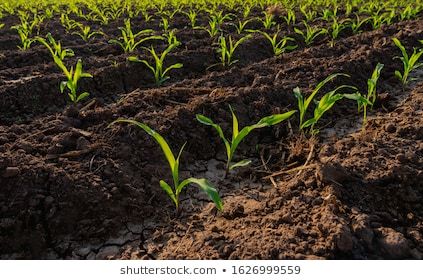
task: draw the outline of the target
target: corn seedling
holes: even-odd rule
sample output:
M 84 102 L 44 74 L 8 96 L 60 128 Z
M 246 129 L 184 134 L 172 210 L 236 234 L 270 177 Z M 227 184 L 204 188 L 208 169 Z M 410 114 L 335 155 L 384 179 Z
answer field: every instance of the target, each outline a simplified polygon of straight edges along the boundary
M 221 26 L 224 22 L 226 20 L 231 20 L 232 18 L 232 14 L 223 14 L 223 11 L 218 11 L 220 12 L 215 12 L 212 14 L 211 15 L 211 20 L 217 22 L 218 26 Z
M 1 29 L 6 25 L 4 23 L 0 23 L 0 29 Z
M 173 69 L 178 69 L 183 67 L 183 64 L 179 63 L 174 64 L 164 69 L 164 61 L 169 52 L 180 44 L 173 44 L 168 46 L 166 50 L 159 56 L 153 47 L 149 48 L 143 48 L 151 54 L 154 60 L 154 65 L 151 65 L 147 60 L 141 60 L 136 57 L 129 57 L 128 60 L 134 62 L 139 62 L 144 64 L 150 69 L 154 76 L 155 81 L 157 86 L 160 86 L 171 77 L 167 76 L 168 72 Z
M 63 49 L 60 41 L 58 42 L 54 39 L 50 33 L 48 33 L 47 36 L 47 40 L 41 37 L 37 37 L 36 40 L 42 44 L 48 49 L 54 59 L 56 56 L 59 60 L 63 61 L 66 57 L 70 57 L 74 56 L 74 54 L 73 50 L 69 49 Z
M 275 125 L 281 122 L 290 118 L 296 111 L 290 111 L 286 113 L 273 115 L 266 117 L 262 118 L 260 121 L 253 125 L 245 127 L 239 131 L 239 127 L 238 120 L 231 107 L 230 108 L 233 122 L 232 127 L 232 137 L 231 141 L 227 140 L 224 134 L 222 129 L 219 125 L 214 123 L 211 119 L 200 114 L 196 115 L 197 120 L 201 123 L 212 127 L 216 130 L 219 136 L 223 141 L 225 146 L 227 158 L 225 173 L 225 178 L 229 171 L 235 168 L 245 166 L 252 162 L 249 160 L 243 160 L 236 163 L 232 163 L 233 157 L 238 146 L 249 133 L 255 129 L 271 126 Z
M 34 40 L 35 39 L 31 38 L 31 34 L 30 30 L 20 25 L 18 26 L 13 26 L 12 29 L 16 29 L 18 33 L 20 40 L 21 45 L 17 47 L 19 48 L 19 49 L 24 51 L 29 49 Z
M 381 72 L 384 66 L 384 64 L 378 63 L 375 68 L 370 79 L 369 78 L 367 83 L 368 85 L 368 90 L 366 98 L 371 102 L 371 109 L 373 109 L 373 106 L 376 101 L 377 97 L 377 83 L 379 79 Z
M 407 5 L 403 10 L 400 10 L 399 15 L 400 20 L 409 20 L 415 18 L 419 12 L 419 10 L 415 8 L 411 5 Z
M 299 88 L 297 86 L 294 90 L 294 94 L 297 99 L 298 103 L 298 107 L 300 115 L 300 119 L 299 128 L 302 129 L 304 128 L 304 118 L 309 106 L 314 99 L 314 98 L 320 90 L 322 87 L 335 78 L 339 76 L 344 76 L 348 77 L 348 75 L 340 73 L 336 73 L 329 76 L 318 84 L 311 94 L 306 98 L 304 100 L 304 97 L 301 92 Z
M 53 9 L 49 8 L 48 7 L 45 11 L 45 17 L 48 19 L 52 19 L 54 15 L 54 13 L 55 13 Z
M 244 19 L 248 18 L 251 13 L 251 7 L 252 9 L 251 5 L 246 5 L 242 11 L 242 15 L 243 19 Z
M 185 12 L 185 13 L 189 20 L 192 28 L 195 28 L 197 20 L 198 15 L 196 11 L 194 10 L 190 10 L 189 12 Z
M 274 18 L 274 15 L 264 12 L 264 18 L 261 18 L 260 20 L 262 23 L 264 28 L 266 29 L 270 29 L 277 24 Z
M 177 213 L 180 209 L 179 208 L 180 202 L 179 197 L 184 188 L 191 184 L 197 185 L 202 191 L 206 193 L 213 202 L 218 210 L 223 210 L 223 204 L 217 190 L 205 179 L 190 178 L 186 179 L 181 182 L 179 175 L 180 158 L 184 148 L 185 144 L 181 148 L 176 159 L 169 145 L 161 135 L 143 123 L 138 122 L 134 120 L 123 119 L 119 119 L 110 124 L 112 125 L 118 123 L 128 123 L 136 126 L 142 129 L 158 143 L 170 167 L 173 181 L 173 188 L 163 180 L 160 180 L 160 186 L 166 193 L 175 205 Z
M 377 86 L 377 82 L 380 76 L 381 71 L 385 65 L 378 63 L 374 70 L 370 79 L 369 78 L 367 84 L 368 86 L 367 95 L 363 96 L 360 92 L 358 92 L 351 94 L 344 94 L 344 97 L 357 101 L 358 110 L 359 114 L 363 109 L 363 117 L 362 128 L 364 129 L 367 123 L 367 106 L 370 105 L 372 110 L 377 98 L 377 92 L 376 88 Z
M 173 9 L 175 10 L 166 10 L 161 13 L 166 16 L 169 19 L 173 19 L 176 14 L 181 12 L 181 7 L 177 8 Z
M 78 83 L 81 78 L 92 78 L 91 74 L 83 72 L 81 59 L 78 60 L 75 68 L 68 69 L 64 63 L 64 58 L 69 57 L 74 55 L 73 51 L 69 49 L 62 49 L 60 42 L 56 42 L 49 32 L 47 36 L 47 41 L 43 38 L 37 36 L 37 41 L 38 41 L 47 47 L 53 57 L 55 64 L 61 69 L 65 76 L 67 80 L 61 82 L 60 87 L 61 94 L 66 88 L 69 90 L 68 95 L 70 99 L 73 103 L 77 103 L 81 101 L 89 96 L 89 92 L 78 93 Z
M 209 35 L 210 37 L 214 37 L 219 33 L 220 29 L 218 24 L 216 20 L 210 20 L 209 23 L 209 28 L 201 26 L 195 27 L 194 28 L 194 29 L 198 29 L 206 31 Z
M 330 28 L 329 33 L 331 37 L 330 45 L 332 48 L 335 44 L 335 40 L 339 37 L 339 35 L 342 31 L 343 30 L 347 28 L 349 26 L 344 22 L 339 22 L 335 16 L 333 19 L 333 20 L 332 24 Z
M 351 19 L 348 20 L 349 25 L 353 33 L 356 34 L 360 32 L 363 25 L 370 21 L 371 19 L 372 18 L 368 17 L 361 19 L 360 18 L 358 14 L 355 14 L 356 18 L 355 20 Z
M 83 41 L 87 42 L 92 38 L 97 35 L 103 35 L 105 34 L 101 31 L 91 31 L 91 27 L 89 26 L 85 26 L 81 24 L 80 26 L 79 24 L 80 31 L 78 32 L 73 32 L 73 34 L 78 35 Z
M 70 70 L 68 70 L 61 60 L 55 60 L 56 64 L 62 69 L 67 79 L 66 81 L 62 81 L 60 85 L 60 91 L 63 93 L 66 87 L 69 91 L 68 95 L 73 103 L 77 103 L 85 99 L 89 96 L 89 92 L 78 93 L 78 83 L 81 78 L 92 78 L 92 75 L 83 71 L 82 66 L 82 60 L 78 59 L 75 69 L 72 66 Z
M 238 20 L 238 23 L 236 24 L 232 24 L 235 26 L 237 33 L 238 34 L 242 34 L 244 31 L 248 23 L 252 22 L 254 20 L 252 17 L 251 19 L 245 20 L 244 21 Z
M 151 35 L 154 31 L 150 29 L 143 30 L 135 34 L 132 31 L 130 19 L 126 19 L 125 22 L 125 27 L 119 27 L 122 36 L 117 40 L 115 39 L 109 40 L 109 43 L 114 44 L 120 46 L 125 53 L 129 53 L 134 51 L 139 45 L 145 42 L 153 40 L 162 40 L 163 36 Z M 147 35 L 150 36 L 144 37 L 139 39 L 139 37 Z
M 68 33 L 69 32 L 74 29 L 78 27 L 79 26 L 77 22 L 74 20 L 70 19 L 68 15 L 66 14 L 61 14 L 60 21 L 62 25 L 65 29 Z
M 220 55 L 220 59 L 222 67 L 228 67 L 239 61 L 233 59 L 234 53 L 235 51 L 239 46 L 241 44 L 251 37 L 251 35 L 248 35 L 241 38 L 237 41 L 235 43 L 230 35 L 227 40 L 223 35 L 219 39 L 219 47 L 217 51 Z
M 170 25 L 169 26 L 169 21 L 166 17 L 162 17 L 161 20 L 160 27 L 163 29 L 164 33 L 167 33 L 169 29 Z
M 353 10 L 353 5 L 351 3 L 347 2 L 345 4 L 345 13 L 347 16 L 351 15 L 351 14 Z
M 261 31 L 257 31 L 260 33 L 271 43 L 272 49 L 275 56 L 279 56 L 287 51 L 291 51 L 297 48 L 297 45 L 288 45 L 288 42 L 295 42 L 295 39 L 286 36 L 279 40 L 278 39 L 278 33 L 280 32 L 275 32 L 273 36 L 268 34 L 268 33 Z
M 11 29 L 13 29 L 17 30 L 20 40 L 21 45 L 17 47 L 22 50 L 26 50 L 29 49 L 34 40 L 32 37 L 32 35 L 34 27 L 38 26 L 42 23 L 43 19 L 35 14 L 34 13 L 34 18 L 31 22 L 29 19 L 29 15 L 21 12 L 19 12 L 20 16 L 19 15 L 21 23 L 18 25 L 12 26 Z
M 177 30 L 173 29 L 173 30 L 169 30 L 168 33 L 163 34 L 163 36 L 167 41 L 168 45 L 176 44 L 179 45 L 182 43 L 177 39 L 175 31 Z
M 384 15 L 382 14 L 375 14 L 370 17 L 370 22 L 372 26 L 373 30 L 379 29 L 385 22 L 386 19 Z
M 294 10 L 292 9 L 288 9 L 287 11 L 286 9 L 286 14 L 283 18 L 287 24 L 288 25 L 295 24 L 296 20 L 296 15 Z
M 145 23 L 146 22 L 149 22 L 153 17 L 153 15 L 150 15 L 148 11 L 144 10 L 146 11 L 143 11 L 141 12 L 144 18 Z
M 402 54 L 402 57 L 395 57 L 398 58 L 402 61 L 403 65 L 403 72 L 402 74 L 399 70 L 395 71 L 395 76 L 399 79 L 401 80 L 403 86 L 404 86 L 410 81 L 408 80 L 410 72 L 422 66 L 423 66 L 423 63 L 418 63 L 418 62 L 420 58 L 423 54 L 423 50 L 419 50 L 419 52 L 415 47 L 411 56 L 408 55 L 406 50 L 405 48 L 397 38 L 393 38 L 393 41 L 395 45 L 399 48 Z
M 313 136 L 320 132 L 319 131 L 319 130 L 314 128 L 315 125 L 318 121 L 323 115 L 326 112 L 332 108 L 335 103 L 339 100 L 343 98 L 343 94 L 340 94 L 336 92 L 338 90 L 334 90 L 325 94 L 318 103 L 314 111 L 314 116 L 302 124 L 301 129 L 305 128 L 310 127 L 310 132 Z M 298 90 L 296 94 L 300 94 Z
M 302 5 L 304 6 L 300 6 L 300 10 L 304 17 L 305 17 L 306 21 L 306 22 L 310 22 L 314 20 L 317 16 L 317 12 L 314 10 L 308 7 L 306 6 L 308 5 Z
M 327 8 L 328 9 L 324 9 L 322 13 L 322 19 L 326 21 L 329 21 L 334 18 L 337 18 L 337 8 L 334 9 L 334 10 Z
M 306 26 L 306 31 L 303 31 L 297 28 L 294 28 L 295 33 L 296 33 L 302 36 L 306 45 L 308 46 L 312 44 L 317 37 L 328 32 L 327 31 L 326 29 L 321 29 L 317 27 L 313 27 L 313 26 L 307 24 L 307 22 L 303 21 L 305 28 Z

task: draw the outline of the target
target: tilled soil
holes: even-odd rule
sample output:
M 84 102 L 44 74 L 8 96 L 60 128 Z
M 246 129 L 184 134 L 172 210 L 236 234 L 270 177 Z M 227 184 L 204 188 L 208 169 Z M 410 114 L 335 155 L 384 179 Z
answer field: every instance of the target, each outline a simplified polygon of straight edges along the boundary
M 3 33 L 0 78 L 0 253 L 2 258 L 149 259 L 380 259 L 423 259 L 423 171 L 422 74 L 414 73 L 417 80 L 403 90 L 393 72 L 400 67 L 399 52 L 390 39 L 397 36 L 408 47 L 415 46 L 423 36 L 423 21 L 419 19 L 395 24 L 338 40 L 332 49 L 322 40 L 307 48 L 303 47 L 274 59 L 266 42 L 258 34 L 237 52 L 240 62 L 229 69 L 206 69 L 217 61 L 210 39 L 200 31 L 183 30 L 180 39 L 187 38 L 185 46 L 170 57 L 170 62 L 183 62 L 184 68 L 170 73 L 172 78 L 163 88 L 154 88 L 150 75 L 142 65 L 128 64 L 120 50 L 101 41 L 80 48 L 70 45 L 83 59 L 87 69 L 95 78 L 82 84 L 82 88 L 89 91 L 94 99 L 76 108 L 67 105 L 64 97 L 58 94 L 58 84 L 61 78 L 42 46 L 36 46 L 27 53 L 20 53 L 6 38 L 14 35 Z M 328 75 L 338 72 L 349 74 L 350 78 L 336 79 L 327 89 L 347 83 L 366 91 L 366 82 L 377 62 L 385 64 L 378 86 L 381 97 L 370 115 L 367 127 L 361 131 L 361 118 L 354 102 L 343 100 L 320 121 L 321 133 L 313 140 L 298 133 L 296 118 L 272 128 L 254 131 L 239 148 L 239 158 L 252 158 L 251 167 L 240 169 L 224 179 L 224 145 L 214 131 L 194 120 L 196 112 L 210 116 L 229 133 L 231 122 L 228 104 L 234 108 L 242 125 L 250 124 L 269 114 L 295 109 L 297 104 L 291 90 L 298 86 L 306 93 Z M 188 188 L 182 197 L 182 212 L 177 216 L 171 202 L 159 187 L 158 180 L 169 177 L 168 166 L 156 143 L 139 129 L 122 125 L 108 126 L 119 117 L 132 118 L 146 123 L 164 135 L 174 150 L 189 142 L 182 157 L 181 176 L 207 177 L 218 188 L 225 204 L 223 213 L 218 212 L 205 196 L 194 188 Z M 51 29 L 62 32 L 59 24 Z M 63 41 L 71 40 L 63 33 Z

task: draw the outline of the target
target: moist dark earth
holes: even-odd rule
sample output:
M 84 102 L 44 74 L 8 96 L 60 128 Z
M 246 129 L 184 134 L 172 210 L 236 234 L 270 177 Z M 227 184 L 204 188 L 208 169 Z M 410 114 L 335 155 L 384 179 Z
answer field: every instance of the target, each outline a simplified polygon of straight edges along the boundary
M 218 62 L 213 41 L 205 31 L 189 29 L 187 20 L 176 15 L 175 26 L 182 45 L 170 55 L 168 63 L 183 62 L 184 67 L 170 73 L 172 78 L 159 88 L 155 87 L 150 73 L 142 65 L 129 63 L 118 47 L 107 44 L 107 40 L 120 34 L 117 27 L 124 24 L 120 20 L 102 29 L 111 38 L 98 38 L 87 44 L 74 35 L 66 33 L 58 20 L 51 21 L 40 31 L 43 36 L 49 31 L 67 47 L 72 48 L 77 56 L 68 61 L 82 58 L 85 70 L 95 77 L 82 81 L 81 88 L 91 93 L 90 99 L 74 108 L 58 90 L 62 78 L 46 49 L 35 43 L 26 53 L 16 49 L 19 41 L 15 31 L 4 28 L 0 31 L 0 257 L 4 259 L 423 259 L 423 74 L 417 70 L 412 76 L 416 80 L 403 88 L 393 73 L 402 67 L 401 61 L 393 58 L 401 54 L 390 39 L 395 36 L 411 51 L 423 37 L 423 22 L 421 18 L 390 25 L 374 31 L 368 30 L 356 35 L 345 32 L 332 48 L 327 39 L 321 38 L 308 48 L 300 44 L 295 51 L 274 58 L 269 44 L 261 35 L 255 35 L 235 53 L 239 63 L 227 69 L 208 67 Z M 385 64 L 378 86 L 379 97 L 365 129 L 361 130 L 361 117 L 354 102 L 346 100 L 337 103 L 319 124 L 320 134 L 313 138 L 298 131 L 298 117 L 271 128 L 254 131 L 239 148 L 238 158 L 252 158 L 252 165 L 233 172 L 224 179 L 225 154 L 223 144 L 214 131 L 194 120 L 197 113 L 212 117 L 228 134 L 232 123 L 228 105 L 233 107 L 242 126 L 254 123 L 264 116 L 296 109 L 297 103 L 291 90 L 298 86 L 307 93 L 330 74 L 341 72 L 351 76 L 336 79 L 324 88 L 330 90 L 342 84 L 354 85 L 365 93 L 368 79 L 378 62 Z M 169 179 L 170 171 L 157 143 L 140 129 L 124 125 L 108 126 L 111 122 L 122 117 L 142 121 L 158 131 L 169 141 L 174 151 L 188 142 L 181 160 L 181 177 L 205 177 L 214 183 L 224 202 L 224 212 L 218 212 L 204 194 L 189 186 L 182 196 L 182 211 L 178 216 L 171 201 L 159 186 L 159 179 Z M 134 21 L 133 25 L 140 29 L 153 26 Z M 6 27 L 17 23 L 15 18 L 6 18 Z M 286 34 L 294 36 L 291 27 L 285 27 Z M 150 23 L 158 28 L 158 20 Z

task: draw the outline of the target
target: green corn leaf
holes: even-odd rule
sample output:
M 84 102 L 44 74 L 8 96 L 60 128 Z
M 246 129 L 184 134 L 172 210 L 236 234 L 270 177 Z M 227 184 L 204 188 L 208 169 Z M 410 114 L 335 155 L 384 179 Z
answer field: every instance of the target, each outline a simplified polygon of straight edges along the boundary
M 397 70 L 395 71 L 395 75 L 398 79 L 402 80 L 403 78 L 402 74 Z
M 165 181 L 161 180 L 160 179 L 160 183 L 159 181 L 161 187 L 168 195 L 176 206 L 178 207 L 179 202 L 178 201 L 172 189 Z
M 82 100 L 87 98 L 87 96 L 88 98 L 90 94 L 87 92 L 83 92 L 85 93 L 80 94 L 76 100 L 76 102 L 82 101 Z
M 249 165 L 251 162 L 251 160 L 242 160 L 238 162 L 230 165 L 229 169 L 232 170 L 239 167 L 243 167 Z
M 138 126 L 154 138 L 161 148 L 167 160 L 172 171 L 174 170 L 176 161 L 172 152 L 169 146 L 163 137 L 155 131 L 146 125 L 137 121 L 133 120 L 123 119 L 119 119 L 111 123 L 111 125 L 122 122 L 132 124 Z
M 200 114 L 198 114 L 197 113 L 196 118 L 200 123 L 210 126 L 211 126 L 217 131 L 219 136 L 223 141 L 225 145 L 228 157 L 231 155 L 231 150 L 229 141 L 228 141 L 224 135 L 222 128 L 218 125 L 216 124 L 210 119 Z
M 233 125 L 232 124 L 233 129 L 232 134 L 232 143 L 234 140 L 238 135 L 239 131 L 239 127 L 238 120 L 231 106 L 229 105 L 230 110 L 232 115 Z
M 317 122 L 315 118 L 312 118 L 303 123 L 303 126 L 302 124 L 301 129 L 309 127 L 312 125 L 313 125 Z
M 361 95 L 362 94 L 356 93 L 352 93 L 354 94 L 343 94 L 344 97 L 348 99 L 357 101 L 363 104 L 372 105 L 372 102 Z
M 400 50 L 402 54 L 404 59 L 408 62 L 409 58 L 404 46 L 401 43 L 397 38 L 392 38 L 392 39 L 394 43 Z
M 298 112 L 295 110 L 294 110 L 281 114 L 277 114 L 269 116 L 263 118 L 256 124 L 256 128 L 258 128 L 268 126 L 272 126 L 277 124 L 285 120 L 290 118 L 295 112 Z
M 224 210 L 223 209 L 223 203 L 216 189 L 205 179 L 204 179 L 189 178 L 185 180 L 178 186 L 177 193 L 178 194 L 181 192 L 184 187 L 190 184 L 195 184 L 199 186 L 202 191 L 204 191 L 215 204 L 216 208 L 220 211 Z
M 329 76 L 318 84 L 311 94 L 307 98 L 304 103 L 305 110 L 307 110 L 308 107 L 311 102 L 322 87 L 335 78 L 339 76 L 349 77 L 349 75 L 341 73 L 336 73 Z
M 61 93 L 63 93 L 65 88 L 67 87 L 67 81 L 62 81 L 60 84 L 60 89 Z
M 183 67 L 183 64 L 181 63 L 176 63 L 178 64 L 174 64 L 170 66 L 164 70 L 162 75 L 164 76 L 166 73 L 173 69 L 179 69 Z
M 277 114 L 262 118 L 259 122 L 253 125 L 244 127 L 239 133 L 232 143 L 231 147 L 230 148 L 230 155 L 233 155 L 238 146 L 241 142 L 249 133 L 255 129 L 275 125 L 291 117 L 296 111 L 295 110 L 282 114 Z

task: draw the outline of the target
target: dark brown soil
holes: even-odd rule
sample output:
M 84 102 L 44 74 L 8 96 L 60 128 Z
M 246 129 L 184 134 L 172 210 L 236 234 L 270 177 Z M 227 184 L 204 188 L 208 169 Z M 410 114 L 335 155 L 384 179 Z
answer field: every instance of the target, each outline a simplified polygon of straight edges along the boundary
M 423 85 L 420 71 L 413 75 L 418 79 L 403 90 L 393 72 L 401 67 L 401 61 L 392 59 L 400 53 L 390 39 L 397 36 L 409 50 L 423 38 L 423 21 L 419 19 L 386 26 L 378 30 L 342 38 L 331 49 L 324 40 L 273 59 L 269 44 L 257 34 L 236 53 L 241 62 L 228 69 L 207 68 L 218 61 L 206 32 L 181 29 L 177 35 L 184 45 L 169 57 L 169 63 L 181 62 L 185 67 L 171 73 L 172 78 L 161 88 L 155 88 L 150 74 L 143 66 L 126 63 L 126 55 L 101 38 L 88 45 L 66 33 L 57 21 L 45 28 L 60 36 L 64 45 L 75 50 L 76 58 L 82 57 L 86 70 L 94 74 L 94 78 L 83 83 L 82 88 L 90 92 L 95 103 L 86 102 L 76 109 L 67 105 L 65 97 L 58 93 L 58 84 L 62 78 L 52 62 L 47 51 L 37 44 L 27 52 L 17 51 L 18 36 L 3 28 L 0 33 L 0 257 L 7 259 L 105 259 L 109 258 L 176 259 L 423 259 Z M 321 132 L 316 139 L 308 139 L 297 131 L 297 118 L 273 128 L 254 131 L 239 148 L 239 158 L 251 158 L 253 163 L 223 179 L 224 157 L 223 145 L 214 131 L 195 121 L 195 113 L 206 114 L 230 132 L 231 121 L 228 104 L 234 108 L 242 125 L 250 124 L 269 114 L 295 109 L 297 104 L 291 90 L 298 86 L 306 93 L 328 75 L 338 72 L 349 74 L 350 78 L 338 79 L 326 88 L 346 83 L 365 91 L 367 80 L 378 61 L 385 64 L 378 87 L 382 97 L 371 113 L 365 131 L 360 130 L 361 119 L 354 102 L 343 100 L 320 121 Z M 182 213 L 176 217 L 173 205 L 160 188 L 158 180 L 169 177 L 168 166 L 156 143 L 138 128 L 121 125 L 107 126 L 119 116 L 143 121 L 164 135 L 174 150 L 189 141 L 182 158 L 181 176 L 207 177 L 218 188 L 225 204 L 223 213 L 218 213 L 206 197 L 194 188 L 188 188 L 182 197 Z M 114 34 L 122 22 L 116 22 L 107 27 L 106 34 Z M 181 19 L 174 24 L 182 27 L 188 24 Z M 6 25 L 15 24 L 14 19 L 9 18 Z

